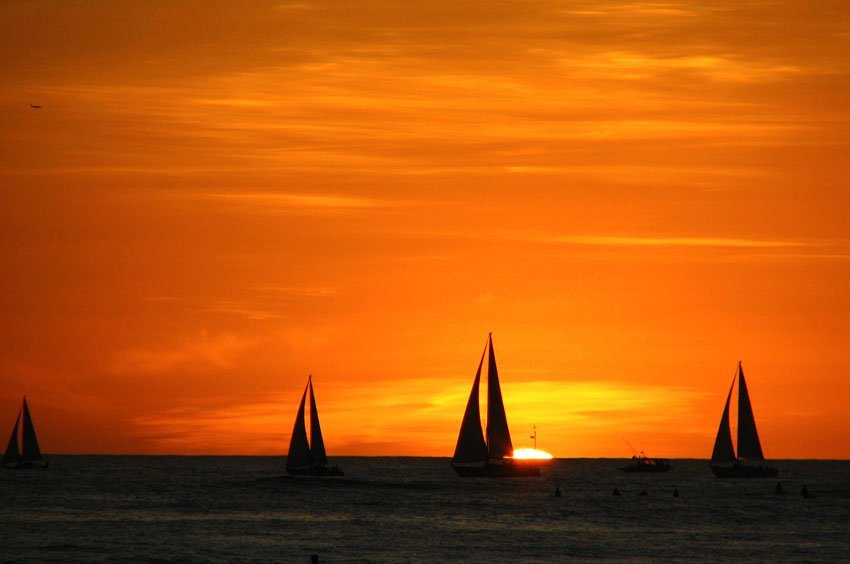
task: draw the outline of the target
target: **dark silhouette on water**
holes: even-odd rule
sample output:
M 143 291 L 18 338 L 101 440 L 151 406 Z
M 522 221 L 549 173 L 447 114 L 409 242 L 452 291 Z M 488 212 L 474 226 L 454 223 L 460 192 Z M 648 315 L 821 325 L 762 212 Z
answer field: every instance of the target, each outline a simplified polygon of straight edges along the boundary
M 313 476 L 340 476 L 344 474 L 338 466 L 329 464 L 322 435 L 312 382 L 312 376 L 308 376 L 308 381 L 300 402 L 291 438 L 286 465 L 286 470 L 289 474 Z M 308 391 L 310 400 L 310 439 L 308 443 L 305 418 L 305 407 Z
M 776 477 L 779 470 L 766 464 L 756 427 L 755 420 L 746 382 L 740 361 L 729 391 L 718 430 L 710 465 L 715 475 L 722 478 L 753 478 Z M 736 378 L 739 382 L 738 399 L 738 450 L 737 455 L 733 445 L 729 419 L 730 402 Z
M 675 498 L 679 497 L 679 493 L 678 489 L 674 487 L 672 494 L 674 498 Z
M 641 490 L 638 494 L 638 496 L 647 496 L 648 494 L 647 490 Z
M 513 448 L 500 386 L 491 334 L 490 333 L 477 370 L 461 426 L 455 452 L 451 462 L 452 466 L 461 477 L 528 477 L 540 475 L 542 466 L 551 461 L 536 459 L 513 459 Z M 479 403 L 479 388 L 484 360 L 488 355 L 488 382 L 486 439 L 481 423 Z
M 619 489 L 615 487 L 612 493 L 612 496 L 619 496 L 621 495 Z
M 785 494 L 784 489 L 781 482 L 777 482 L 777 483 L 774 489 L 774 493 L 777 494 Z
M 30 108 L 33 109 L 40 109 L 43 107 L 40 105 L 34 104 L 30 104 Z
M 804 498 L 809 498 L 810 496 L 808 489 L 806 485 L 803 485 L 803 486 L 801 490 L 801 494 L 800 495 Z
M 561 497 L 562 495 L 562 493 L 559 486 L 556 486 L 554 494 L 557 497 Z
M 10 439 L 3 457 L 2 464 L 3 468 L 22 469 L 39 469 L 48 468 L 49 462 L 42 456 L 36 436 L 34 427 L 25 396 L 24 395 L 22 406 L 16 419 Z M 20 448 L 18 437 L 20 427 L 22 426 Z
M 624 472 L 633 473 L 660 473 L 669 471 L 672 468 L 667 459 L 662 459 L 648 458 L 642 450 L 639 455 L 633 455 L 631 464 L 620 469 Z

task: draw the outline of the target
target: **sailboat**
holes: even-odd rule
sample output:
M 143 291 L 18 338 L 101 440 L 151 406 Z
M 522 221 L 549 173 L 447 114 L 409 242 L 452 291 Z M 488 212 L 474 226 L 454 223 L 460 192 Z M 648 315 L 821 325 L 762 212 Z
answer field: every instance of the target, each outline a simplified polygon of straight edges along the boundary
M 737 477 L 744 478 L 767 477 L 776 477 L 779 470 L 766 464 L 757 431 L 752 407 L 741 363 L 739 360 L 737 371 L 729 391 L 718 430 L 711 460 L 709 465 L 716 476 L 723 478 Z M 738 450 L 736 455 L 732 440 L 729 411 L 736 377 L 738 381 Z
M 2 461 L 2 467 L 7 468 L 21 469 L 42 468 L 47 468 L 49 463 L 42 455 L 37 440 L 34 427 L 25 396 L 23 397 L 23 403 L 18 415 Z M 22 427 L 21 440 L 19 444 L 18 436 L 20 427 Z
M 286 465 L 287 473 L 295 475 L 322 476 L 340 476 L 344 473 L 338 466 L 329 464 L 322 435 L 312 382 L 312 376 L 308 376 L 308 381 L 300 402 L 291 438 Z M 305 416 L 305 408 L 308 392 L 310 401 L 310 439 L 308 443 Z
M 543 459 L 535 459 L 515 458 L 499 381 L 491 333 L 477 369 L 461 426 L 456 447 L 451 465 L 461 477 L 518 477 L 539 476 L 543 465 L 550 461 Z M 486 431 L 482 429 L 479 404 L 479 389 L 484 359 L 489 355 L 488 366 L 487 420 Z

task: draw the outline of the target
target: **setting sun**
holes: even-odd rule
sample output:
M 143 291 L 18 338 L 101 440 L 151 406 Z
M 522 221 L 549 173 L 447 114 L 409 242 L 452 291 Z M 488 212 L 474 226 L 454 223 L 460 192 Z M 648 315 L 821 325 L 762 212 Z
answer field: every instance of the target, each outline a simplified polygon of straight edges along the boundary
M 522 448 L 513 450 L 513 459 L 537 459 L 541 460 L 546 459 L 552 459 L 553 457 L 550 453 L 541 450 L 530 448 Z

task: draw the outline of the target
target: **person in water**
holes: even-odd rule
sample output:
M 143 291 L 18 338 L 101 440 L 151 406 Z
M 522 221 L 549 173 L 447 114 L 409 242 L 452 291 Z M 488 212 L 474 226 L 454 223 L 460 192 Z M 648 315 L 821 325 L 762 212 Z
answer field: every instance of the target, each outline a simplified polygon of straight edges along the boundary
M 612 493 L 613 496 L 620 496 L 620 492 L 619 492 L 618 488 L 615 487 Z
M 774 490 L 775 494 L 785 494 L 784 489 L 781 482 L 777 482 L 777 483 Z
M 557 497 L 561 497 L 562 495 L 562 493 L 559 486 L 556 486 L 554 495 Z
M 679 495 L 678 489 L 674 487 L 672 496 L 676 498 L 680 496 Z
M 808 498 L 809 496 L 810 495 L 806 485 L 803 485 L 802 490 L 801 488 L 801 493 L 800 495 L 804 498 Z

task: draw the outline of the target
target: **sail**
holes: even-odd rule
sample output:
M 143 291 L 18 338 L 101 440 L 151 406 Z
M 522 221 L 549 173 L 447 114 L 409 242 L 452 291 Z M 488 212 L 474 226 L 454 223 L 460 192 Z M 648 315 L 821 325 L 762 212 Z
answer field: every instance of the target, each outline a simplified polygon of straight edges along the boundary
M 480 418 L 479 399 L 479 386 L 484 357 L 487 351 L 486 345 L 478 366 L 468 401 L 460 430 L 455 452 L 453 458 L 453 462 L 463 463 L 476 462 L 484 462 L 487 458 L 487 446 L 484 439 Z
M 490 353 L 488 373 L 488 395 L 487 418 L 487 445 L 490 458 L 504 458 L 513 456 L 513 449 L 499 382 L 495 356 L 492 339 L 490 335 L 488 342 Z
M 323 440 L 315 398 L 311 378 L 308 383 L 310 391 L 310 452 L 313 464 L 319 464 L 324 465 L 328 463 L 326 452 Z
M 764 458 L 757 431 L 753 412 L 745 379 L 741 364 L 739 363 L 738 371 L 739 377 L 738 418 L 738 457 L 742 459 L 759 461 L 764 460 Z
M 733 376 L 733 381 L 729 391 L 718 430 L 712 455 L 711 462 L 718 463 L 733 462 L 735 459 L 735 454 L 732 439 L 729 420 L 729 411 L 732 393 L 734 386 L 735 379 Z
M 25 398 L 23 404 L 23 422 L 22 445 L 22 459 L 27 462 L 42 460 L 42 455 L 39 447 L 30 413 Z
M 20 456 L 18 438 L 19 426 L 21 415 L 20 411 L 16 417 L 16 421 L 3 458 L 2 464 L 18 464 L 20 461 Z
M 306 386 L 300 402 L 290 443 L 286 466 L 288 468 L 295 468 L 307 466 L 311 465 L 311 459 L 310 448 L 308 443 L 305 422 L 305 404 L 307 392 Z

